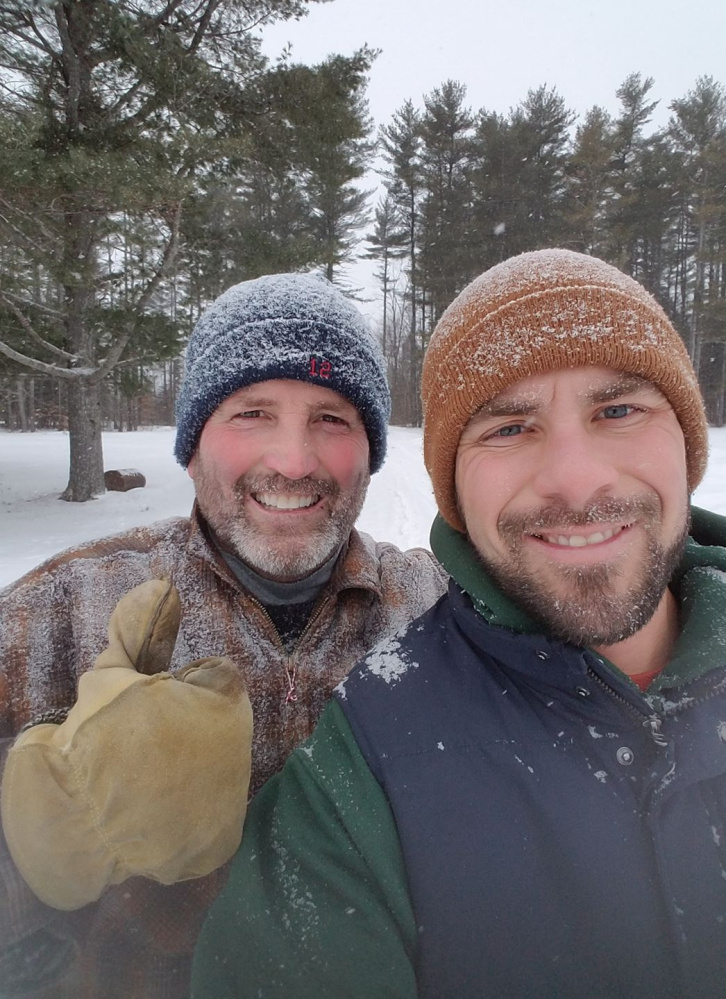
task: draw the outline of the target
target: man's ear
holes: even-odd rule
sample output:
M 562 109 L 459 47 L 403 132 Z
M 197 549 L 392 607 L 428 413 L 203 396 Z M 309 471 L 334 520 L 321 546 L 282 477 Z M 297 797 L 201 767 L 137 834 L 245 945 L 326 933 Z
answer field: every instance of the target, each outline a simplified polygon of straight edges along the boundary
M 197 452 L 195 451 L 190 460 L 187 467 L 187 471 L 191 479 L 195 481 L 196 474 Z

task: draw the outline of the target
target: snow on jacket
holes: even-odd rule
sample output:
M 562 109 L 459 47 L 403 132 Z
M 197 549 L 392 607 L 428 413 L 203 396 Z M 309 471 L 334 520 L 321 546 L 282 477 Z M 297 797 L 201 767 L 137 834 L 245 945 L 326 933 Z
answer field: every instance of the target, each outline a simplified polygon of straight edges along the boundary
M 172 577 L 180 593 L 183 615 L 172 670 L 200 657 L 224 654 L 240 665 L 255 713 L 251 793 L 280 769 L 289 753 L 310 734 L 335 685 L 372 646 L 432 605 L 446 588 L 445 575 L 429 553 L 417 548 L 405 553 L 353 530 L 348 546 L 294 650 L 288 656 L 265 609 L 245 591 L 209 545 L 195 513 L 63 552 L 0 593 L 0 746 L 5 752 L 22 726 L 69 707 L 75 698 L 78 679 L 105 646 L 108 620 L 116 601 L 136 584 L 153 577 Z M 188 995 L 190 957 L 205 912 L 222 885 L 226 870 L 204 878 L 167 887 L 137 877 L 109 890 L 98 903 L 73 913 L 59 913 L 40 905 L 21 880 L 0 842 L 0 996 L 19 994 L 58 999 L 173 999 Z M 297 701 L 286 701 L 290 677 L 294 677 Z
M 512 605 L 508 618 L 503 595 L 452 583 L 449 594 L 405 631 L 379 647 L 341 684 L 314 734 L 256 799 L 226 889 L 213 908 L 200 940 L 193 978 L 193 998 L 319 999 L 609 999 L 652 995 L 664 999 L 712 999 L 726 992 L 726 550 L 690 542 L 673 586 L 681 609 L 682 632 L 667 669 L 644 696 L 630 680 L 593 652 L 550 639 Z M 483 573 L 462 537 L 444 527 L 449 536 L 434 549 L 455 579 L 481 580 Z M 706 532 L 726 540 L 726 520 L 709 516 Z M 500 623 L 492 624 L 474 607 L 497 602 Z

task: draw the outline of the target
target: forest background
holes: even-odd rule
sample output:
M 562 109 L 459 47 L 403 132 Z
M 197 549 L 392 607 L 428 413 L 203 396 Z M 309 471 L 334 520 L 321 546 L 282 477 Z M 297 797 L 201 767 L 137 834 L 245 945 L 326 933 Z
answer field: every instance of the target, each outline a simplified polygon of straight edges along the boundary
M 317 270 L 355 296 L 347 264 L 362 254 L 374 262 L 380 310 L 376 323 L 388 362 L 395 424 L 420 424 L 418 389 L 421 361 L 438 316 L 460 289 L 485 268 L 515 253 L 554 244 L 601 256 L 641 281 L 660 301 L 681 333 L 698 372 L 713 426 L 726 423 L 726 92 L 714 77 L 699 77 L 685 95 L 669 97 L 669 118 L 661 128 L 651 126 L 657 102 L 653 79 L 634 71 L 618 87 L 615 114 L 596 106 L 577 117 L 553 86 L 530 88 L 508 112 L 470 108 L 464 84 L 445 79 L 417 102 L 411 97 L 377 130 L 367 111 L 366 87 L 377 53 L 367 47 L 308 66 L 294 62 L 288 50 L 272 62 L 262 52 L 260 28 L 305 14 L 308 0 L 119 0 L 0 0 L 0 426 L 8 430 L 68 429 L 71 467 L 64 499 L 84 500 L 103 491 L 102 430 L 172 423 L 183 345 L 200 310 L 229 284 L 275 270 Z M 378 203 L 373 206 L 367 170 L 379 167 Z

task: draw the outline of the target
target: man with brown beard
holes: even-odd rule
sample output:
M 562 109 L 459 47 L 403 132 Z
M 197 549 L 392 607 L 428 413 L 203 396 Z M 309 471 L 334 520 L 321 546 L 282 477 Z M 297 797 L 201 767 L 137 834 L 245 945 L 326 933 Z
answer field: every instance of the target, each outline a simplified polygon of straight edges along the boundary
M 354 530 L 370 477 L 383 463 L 390 403 L 383 358 L 357 309 L 326 281 L 295 274 L 266 276 L 231 288 L 200 318 L 191 337 L 177 410 L 176 456 L 194 479 L 197 499 L 191 518 L 171 520 L 66 551 L 28 574 L 0 595 L 0 681 L 2 685 L 3 821 L 10 850 L 0 848 L 0 994 L 77 999 L 180 999 L 188 994 L 191 952 L 205 912 L 225 877 L 219 867 L 236 848 L 245 803 L 247 718 L 234 677 L 243 678 L 255 718 L 250 789 L 253 793 L 311 731 L 333 688 L 367 650 L 432 605 L 445 589 L 445 574 L 423 549 L 404 553 Z M 96 768 L 74 783 L 80 764 L 64 772 L 85 738 L 84 766 Z M 206 714 L 191 699 L 221 692 Z M 171 579 L 180 598 L 181 624 L 168 584 Z M 121 597 L 104 651 L 109 615 Z
M 452 577 L 448 595 L 403 632 L 379 646 L 339 685 L 314 734 L 253 802 L 241 849 L 201 937 L 193 980 L 193 999 L 267 998 L 326 999 L 567 999 L 657 996 L 663 999 L 712 999 L 726 991 L 726 529 L 724 519 L 688 507 L 707 463 L 707 427 L 698 384 L 683 344 L 661 307 L 638 283 L 602 261 L 560 249 L 524 254 L 500 264 L 470 284 L 444 313 L 431 339 L 423 370 L 424 452 L 440 512 L 432 533 L 432 548 Z

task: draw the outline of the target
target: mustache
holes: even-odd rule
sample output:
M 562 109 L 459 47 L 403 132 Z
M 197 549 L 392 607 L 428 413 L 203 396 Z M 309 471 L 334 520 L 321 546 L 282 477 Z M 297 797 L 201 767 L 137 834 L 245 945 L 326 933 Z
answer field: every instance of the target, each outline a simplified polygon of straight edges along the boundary
M 264 476 L 248 474 L 244 474 L 239 477 L 234 486 L 234 492 L 240 498 L 251 493 L 264 493 L 310 497 L 327 496 L 336 496 L 340 490 L 338 485 L 334 480 L 319 479 L 307 476 L 300 479 L 289 479 L 279 474 Z
M 497 525 L 501 534 L 510 539 L 526 534 L 538 534 L 546 530 L 560 527 L 569 528 L 585 527 L 600 523 L 628 523 L 637 520 L 645 520 L 647 524 L 659 517 L 661 509 L 659 500 L 654 496 L 645 496 L 618 499 L 606 498 L 590 502 L 583 508 L 575 510 L 562 503 L 553 503 L 532 511 L 513 512 L 500 517 Z

